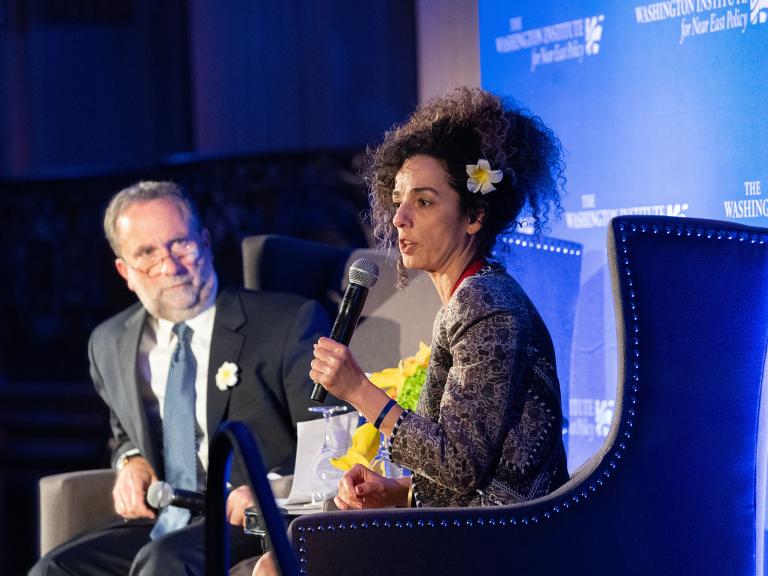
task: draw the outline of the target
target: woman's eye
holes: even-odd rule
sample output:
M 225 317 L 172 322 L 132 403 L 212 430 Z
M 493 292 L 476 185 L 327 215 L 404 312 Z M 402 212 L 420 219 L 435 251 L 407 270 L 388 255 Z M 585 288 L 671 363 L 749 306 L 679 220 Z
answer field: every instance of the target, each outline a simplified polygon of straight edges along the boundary
M 427 200 L 423 199 L 420 199 L 419 201 L 419 205 L 423 206 L 427 206 L 431 205 L 431 202 Z

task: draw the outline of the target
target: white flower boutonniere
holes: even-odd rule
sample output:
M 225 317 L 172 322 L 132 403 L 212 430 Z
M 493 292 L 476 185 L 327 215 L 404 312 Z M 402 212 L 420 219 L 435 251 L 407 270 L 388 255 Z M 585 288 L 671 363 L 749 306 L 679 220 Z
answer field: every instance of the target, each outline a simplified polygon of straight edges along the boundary
M 484 159 L 479 159 L 477 165 L 466 165 L 466 171 L 469 177 L 467 181 L 467 187 L 470 192 L 475 193 L 480 192 L 484 195 L 497 189 L 492 185 L 499 182 L 503 179 L 503 174 L 502 170 L 491 170 L 489 162 Z
M 234 386 L 238 383 L 238 374 L 239 368 L 235 363 L 229 362 L 224 362 L 218 369 L 215 378 L 217 388 L 224 391 Z

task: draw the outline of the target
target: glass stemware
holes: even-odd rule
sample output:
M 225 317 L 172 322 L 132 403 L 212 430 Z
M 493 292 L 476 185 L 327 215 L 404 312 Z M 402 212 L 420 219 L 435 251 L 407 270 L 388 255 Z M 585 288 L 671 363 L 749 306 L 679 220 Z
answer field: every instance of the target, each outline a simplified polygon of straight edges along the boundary
M 323 444 L 314 457 L 312 468 L 315 481 L 312 492 L 312 505 L 320 504 L 337 493 L 338 483 L 344 473 L 332 465 L 330 459 L 344 454 L 348 448 L 345 442 L 339 442 L 339 437 L 334 432 L 331 422 L 331 416 L 346 411 L 348 406 L 313 406 L 308 408 L 310 412 L 322 414 L 324 422 Z
M 400 478 L 406 475 L 405 470 L 391 460 L 387 447 L 387 443 L 384 434 L 380 432 L 380 442 L 378 451 L 370 463 L 371 470 L 387 478 Z

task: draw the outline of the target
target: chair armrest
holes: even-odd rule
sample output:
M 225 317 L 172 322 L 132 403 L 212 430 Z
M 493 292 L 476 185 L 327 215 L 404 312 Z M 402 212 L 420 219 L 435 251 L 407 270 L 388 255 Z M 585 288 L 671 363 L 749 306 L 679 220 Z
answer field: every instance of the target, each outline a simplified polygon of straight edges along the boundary
M 88 530 L 107 525 L 114 521 L 119 521 L 120 517 L 114 512 L 111 494 L 116 472 L 112 469 L 97 469 L 58 474 L 41 478 L 39 483 L 40 499 L 40 555 L 44 555 L 53 548 Z
M 289 536 L 304 571 L 312 576 L 329 576 L 346 572 L 350 566 L 364 566 L 366 576 L 419 576 L 425 574 L 508 574 L 512 565 L 514 574 L 567 574 L 570 564 L 591 537 L 591 531 L 578 528 L 612 521 L 616 532 L 626 531 L 621 514 L 614 514 L 578 503 L 586 501 L 590 481 L 595 479 L 587 474 L 587 479 L 577 478 L 566 483 L 564 491 L 524 503 L 488 507 L 392 508 L 311 513 L 295 518 L 289 526 Z M 558 542 L 559 548 L 554 550 L 551 542 Z
M 40 501 L 40 555 L 42 556 L 57 546 L 88 530 L 108 525 L 121 519 L 114 511 L 111 493 L 115 478 L 115 471 L 111 469 L 97 469 L 58 474 L 41 478 L 39 483 Z M 289 475 L 269 481 L 276 498 L 286 498 L 290 493 L 293 477 Z

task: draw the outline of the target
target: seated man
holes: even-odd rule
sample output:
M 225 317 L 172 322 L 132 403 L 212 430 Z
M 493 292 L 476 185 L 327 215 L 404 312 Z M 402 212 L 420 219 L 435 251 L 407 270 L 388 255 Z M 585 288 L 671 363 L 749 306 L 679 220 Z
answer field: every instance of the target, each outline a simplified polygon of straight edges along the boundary
M 236 290 L 218 291 L 208 230 L 203 228 L 196 208 L 180 187 L 170 182 L 141 182 L 118 193 L 110 202 L 104 218 L 105 234 L 116 256 L 116 269 L 141 301 L 101 324 L 93 331 L 89 345 L 91 372 L 95 387 L 110 409 L 114 444 L 113 464 L 118 473 L 112 494 L 116 513 L 124 518 L 124 523 L 86 534 L 51 551 L 32 568 L 30 574 L 84 574 L 147 575 L 202 574 L 204 570 L 203 519 L 173 505 L 157 515 L 144 501 L 149 485 L 160 477 L 177 489 L 204 490 L 209 440 L 222 420 L 244 421 L 257 438 L 267 470 L 290 474 L 294 465 L 297 421 L 308 419 L 312 385 L 307 375 L 315 340 L 328 332 L 328 319 L 318 304 L 293 296 Z M 242 533 L 244 508 L 253 504 L 244 473 L 235 461 L 230 481 L 237 487 L 228 495 L 227 510 L 231 525 L 231 563 L 258 553 L 257 542 Z

